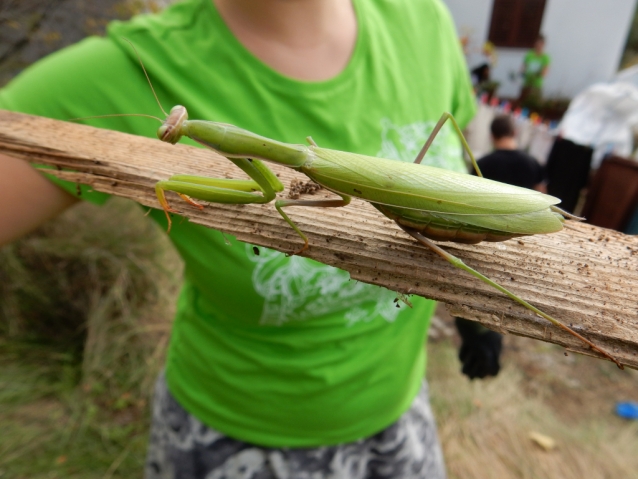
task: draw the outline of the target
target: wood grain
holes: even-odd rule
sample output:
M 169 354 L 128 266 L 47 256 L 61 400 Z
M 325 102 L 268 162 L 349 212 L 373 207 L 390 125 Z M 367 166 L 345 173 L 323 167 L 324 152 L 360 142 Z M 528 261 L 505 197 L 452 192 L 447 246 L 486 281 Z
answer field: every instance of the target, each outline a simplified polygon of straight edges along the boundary
M 569 227 L 558 233 L 476 245 L 440 244 L 473 267 L 579 332 L 631 367 L 638 369 L 638 238 L 585 224 L 569 222 Z M 432 298 L 446 303 L 452 314 L 476 320 L 494 330 L 530 337 L 562 345 L 571 351 L 598 356 L 577 339 L 530 312 L 464 272 L 458 270 L 416 243 L 393 223 L 364 201 L 353 200 L 346 208 L 290 208 L 289 215 L 309 237 L 310 245 L 304 256 L 348 271 L 353 279 L 382 286 L 395 291 Z M 155 208 L 159 206 L 154 194 L 154 182 L 178 173 L 231 178 L 244 176 L 229 161 L 210 151 L 183 145 L 171 145 L 155 140 L 69 123 L 4 111 L 0 111 L 0 152 L 35 163 L 56 166 L 54 173 L 61 178 L 90 185 L 96 190 L 128 198 Z M 289 253 L 301 245 L 300 239 L 278 214 L 272 205 L 208 205 L 201 211 L 170 196 L 172 206 L 191 221 L 234 235 L 242 241 Z M 287 187 L 293 179 L 306 178 L 288 169 L 273 164 L 273 169 Z

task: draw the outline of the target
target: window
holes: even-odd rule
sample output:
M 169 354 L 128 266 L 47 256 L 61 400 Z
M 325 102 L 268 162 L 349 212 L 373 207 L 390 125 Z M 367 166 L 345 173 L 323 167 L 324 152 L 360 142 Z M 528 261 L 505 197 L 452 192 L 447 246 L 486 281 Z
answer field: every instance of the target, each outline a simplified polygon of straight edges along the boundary
M 540 28 L 544 11 L 546 0 L 494 0 L 489 35 L 489 39 L 496 47 L 515 48 L 531 48 L 540 33 Z

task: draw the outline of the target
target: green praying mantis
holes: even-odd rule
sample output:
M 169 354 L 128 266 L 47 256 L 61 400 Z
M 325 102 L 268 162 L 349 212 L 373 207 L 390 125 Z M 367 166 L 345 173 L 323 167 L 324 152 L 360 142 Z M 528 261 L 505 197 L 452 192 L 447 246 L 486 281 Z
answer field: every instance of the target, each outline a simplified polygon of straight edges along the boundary
M 155 185 L 156 194 L 171 226 L 169 212 L 173 212 L 166 199 L 165 191 L 173 191 L 193 206 L 204 208 L 195 199 L 216 203 L 237 204 L 263 204 L 275 201 L 275 208 L 303 241 L 303 246 L 291 254 L 300 254 L 309 247 L 308 238 L 282 209 L 292 206 L 321 207 L 342 207 L 348 205 L 353 197 L 367 201 L 420 243 L 439 255 L 455 267 L 464 270 L 560 328 L 565 330 L 623 368 L 616 358 L 578 333 L 470 267 L 461 260 L 434 244 L 431 240 L 476 244 L 482 241 L 503 241 L 516 237 L 561 231 L 565 218 L 578 219 L 555 206 L 561 200 L 542 193 L 497 182 L 483 178 L 469 147 L 452 115 L 444 112 L 413 164 L 322 148 L 308 136 L 308 145 L 284 143 L 258 135 L 229 124 L 198 120 L 188 120 L 187 109 L 179 105 L 172 108 L 157 132 L 158 139 L 173 144 L 186 136 L 226 157 L 246 173 L 252 180 L 226 179 L 186 175 L 175 175 Z M 452 123 L 479 176 L 462 174 L 419 164 L 438 133 L 448 119 Z M 341 199 L 303 200 L 276 200 L 276 193 L 283 191 L 285 187 L 263 161 L 273 162 L 303 173 L 313 181 L 337 195 Z
M 166 215 L 170 232 L 172 210 L 167 202 L 165 192 L 173 191 L 190 204 L 201 209 L 205 207 L 194 200 L 231 204 L 265 204 L 274 201 L 278 212 L 303 241 L 303 246 L 290 254 L 300 254 L 309 247 L 308 238 L 282 209 L 291 206 L 322 207 L 345 207 L 355 197 L 368 202 L 421 244 L 439 255 L 455 267 L 465 271 L 577 338 L 623 369 L 623 364 L 609 353 L 575 331 L 467 265 L 461 260 L 435 244 L 431 240 L 475 244 L 483 241 L 498 242 L 521 236 L 552 233 L 562 230 L 565 218 L 580 219 L 558 208 L 559 199 L 536 191 L 484 179 L 460 128 L 450 113 L 443 114 L 413 163 L 408 163 L 319 147 L 309 136 L 307 145 L 285 143 L 270 139 L 229 124 L 202 120 L 189 120 L 186 108 L 180 105 L 173 107 L 168 115 L 164 112 L 138 53 L 138 58 L 159 106 L 166 117 L 157 131 L 158 139 L 175 145 L 184 135 L 226 157 L 249 176 L 250 180 L 216 178 L 177 174 L 155 184 L 156 195 Z M 460 138 L 478 176 L 459 173 L 420 164 L 439 131 L 448 119 Z M 337 195 L 340 199 L 304 200 L 278 200 L 275 195 L 285 187 L 263 161 L 273 162 L 303 173 L 314 182 Z

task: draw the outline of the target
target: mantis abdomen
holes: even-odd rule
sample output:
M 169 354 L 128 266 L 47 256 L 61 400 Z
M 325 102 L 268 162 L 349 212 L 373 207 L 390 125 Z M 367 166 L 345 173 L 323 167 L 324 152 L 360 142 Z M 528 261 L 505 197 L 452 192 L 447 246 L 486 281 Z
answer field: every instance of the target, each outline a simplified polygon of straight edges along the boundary
M 300 170 L 326 188 L 339 194 L 357 197 L 372 203 L 378 210 L 401 225 L 414 229 L 431 239 L 464 243 L 478 243 L 482 241 L 502 241 L 518 236 L 560 231 L 563 227 L 564 217 L 550 208 L 561 200 L 531 190 L 495 182 L 482 178 L 412 163 L 408 163 L 314 147 L 310 147 L 312 158 Z

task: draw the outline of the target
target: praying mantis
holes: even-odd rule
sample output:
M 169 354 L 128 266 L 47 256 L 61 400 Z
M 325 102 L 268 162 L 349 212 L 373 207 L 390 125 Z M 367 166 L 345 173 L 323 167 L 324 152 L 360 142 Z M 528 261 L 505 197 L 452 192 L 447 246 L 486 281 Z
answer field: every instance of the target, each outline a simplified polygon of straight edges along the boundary
M 176 175 L 156 183 L 155 189 L 158 200 L 166 215 L 170 233 L 172 210 L 166 198 L 166 191 L 174 192 L 191 205 L 203 209 L 203 205 L 194 200 L 231 204 L 264 204 L 272 202 L 281 216 L 303 241 L 303 246 L 290 254 L 300 254 L 309 247 L 308 238 L 282 209 L 291 206 L 322 207 L 345 207 L 354 197 L 368 202 L 418 242 L 446 260 L 454 267 L 467 272 L 558 327 L 568 332 L 624 370 L 619 360 L 580 334 L 472 268 L 437 245 L 431 240 L 475 244 L 485 241 L 498 242 L 521 236 L 552 233 L 562 230 L 565 219 L 580 219 L 558 208 L 559 199 L 536 191 L 484 179 L 458 124 L 450 113 L 443 114 L 412 164 L 408 163 L 319 147 L 309 136 L 307 145 L 285 143 L 264 137 L 230 124 L 200 120 L 189 120 L 186 108 L 180 105 L 174 106 L 168 114 L 162 108 L 142 62 L 137 55 L 159 107 L 166 116 L 156 134 L 161 141 L 175 145 L 184 135 L 227 158 L 247 174 L 250 180 L 205 177 L 188 175 Z M 459 173 L 420 164 L 436 136 L 446 121 L 450 121 L 471 161 L 478 176 Z M 337 195 L 340 199 L 302 200 L 276 200 L 276 194 L 284 190 L 284 186 L 263 161 L 285 166 L 304 174 L 314 182 Z
M 321 207 L 345 207 L 355 197 L 368 202 L 420 243 L 439 255 L 455 267 L 464 270 L 560 328 L 570 333 L 623 369 L 623 365 L 609 353 L 578 333 L 467 265 L 461 260 L 435 244 L 431 240 L 476 244 L 482 241 L 503 241 L 516 237 L 561 231 L 565 218 L 578 219 L 555 206 L 561 200 L 536 191 L 508 185 L 483 178 L 469 147 L 452 115 L 444 113 L 413 163 L 409 163 L 321 148 L 308 136 L 308 145 L 284 143 L 258 135 L 229 124 L 198 120 L 188 120 L 187 108 L 179 105 L 172 108 L 157 132 L 158 139 L 173 144 L 186 136 L 226 157 L 248 175 L 252 180 L 215 178 L 177 174 L 155 184 L 157 197 L 168 219 L 170 231 L 170 208 L 164 192 L 173 191 L 194 207 L 205 208 L 196 199 L 215 203 L 238 204 L 263 204 L 275 201 L 275 208 L 304 242 L 302 247 L 290 254 L 300 254 L 309 247 L 308 238 L 282 209 L 292 206 Z M 448 120 L 452 123 L 479 176 L 462 174 L 420 164 L 436 135 Z M 276 200 L 276 193 L 283 191 L 285 187 L 263 161 L 273 162 L 303 173 L 316 183 L 337 195 L 340 199 L 304 200 Z

